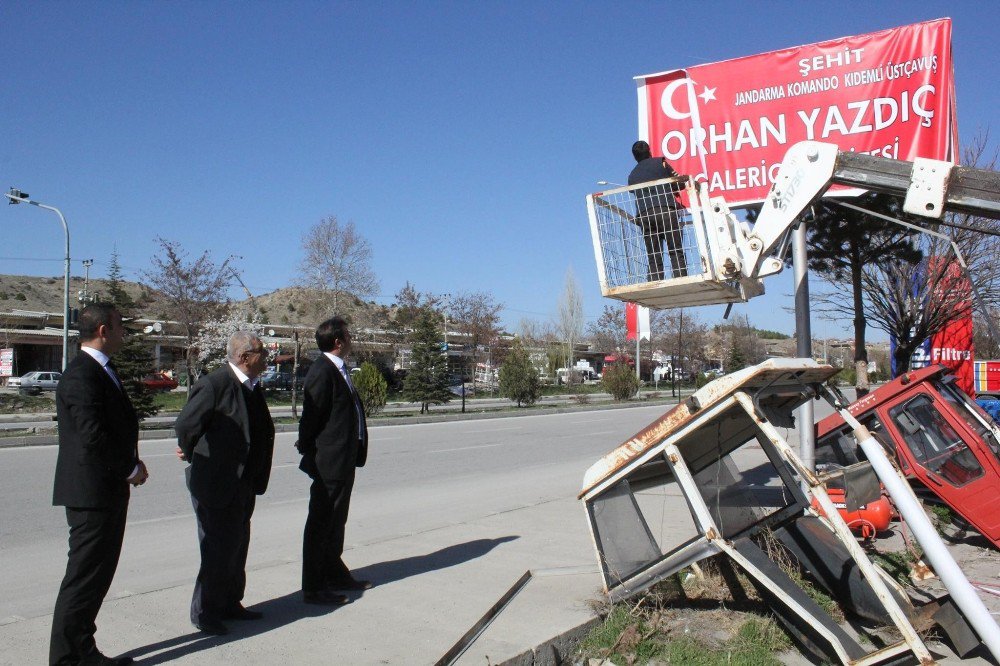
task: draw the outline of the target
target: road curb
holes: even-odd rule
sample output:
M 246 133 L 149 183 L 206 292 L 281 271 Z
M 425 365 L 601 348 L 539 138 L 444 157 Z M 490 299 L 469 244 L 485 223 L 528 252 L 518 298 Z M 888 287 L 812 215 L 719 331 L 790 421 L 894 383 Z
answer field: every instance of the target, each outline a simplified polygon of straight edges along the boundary
M 676 398 L 668 398 L 604 404 L 587 404 L 545 407 L 523 411 L 489 410 L 462 413 L 450 412 L 400 417 L 373 417 L 367 421 L 369 427 L 376 427 L 477 420 L 571 413 L 660 406 L 668 407 L 676 404 Z M 44 434 L 0 437 L 0 449 L 7 448 L 54 445 L 58 443 L 57 435 L 53 432 Z M 172 427 L 139 431 L 139 440 L 171 439 L 176 436 Z M 297 423 L 275 424 L 276 433 L 297 431 Z
M 555 636 L 548 640 L 516 656 L 498 663 L 497 666 L 560 666 L 567 663 L 571 663 L 571 657 L 581 639 L 593 628 L 605 620 L 601 616 L 596 616 L 584 622 Z

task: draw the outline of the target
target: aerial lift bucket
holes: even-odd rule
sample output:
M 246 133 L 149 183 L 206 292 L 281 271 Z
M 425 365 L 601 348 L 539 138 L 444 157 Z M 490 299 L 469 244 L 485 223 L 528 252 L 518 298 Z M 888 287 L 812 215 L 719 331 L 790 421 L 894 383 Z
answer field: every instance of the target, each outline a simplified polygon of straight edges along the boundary
M 710 202 L 705 187 L 700 193 L 688 176 L 680 176 L 587 195 L 587 203 L 596 262 L 603 296 L 659 309 L 743 302 L 764 292 L 762 280 L 744 278 L 738 271 L 725 271 L 726 258 L 734 255 L 736 225 L 746 224 L 735 218 L 721 200 Z

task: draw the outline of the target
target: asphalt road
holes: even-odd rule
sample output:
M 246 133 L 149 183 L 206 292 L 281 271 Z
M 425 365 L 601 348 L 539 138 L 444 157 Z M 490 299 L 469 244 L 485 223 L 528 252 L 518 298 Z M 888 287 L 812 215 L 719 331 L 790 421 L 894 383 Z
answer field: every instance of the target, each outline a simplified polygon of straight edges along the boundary
M 485 541 L 481 529 L 470 528 L 463 538 L 463 526 L 557 500 L 568 502 L 573 538 L 589 543 L 584 514 L 573 504 L 586 468 L 664 411 L 662 406 L 630 409 L 372 428 L 369 464 L 360 471 L 352 503 L 346 558 L 353 567 L 378 566 L 358 559 L 363 549 L 380 546 L 401 554 L 419 552 L 427 534 L 444 529 L 458 538 L 450 547 L 474 544 L 480 554 L 518 540 L 524 551 L 538 554 L 531 566 L 565 566 L 557 546 L 550 555 L 531 545 L 532 539 L 553 546 L 542 525 L 525 524 Z M 0 449 L 0 482 L 4 496 L 0 534 L 0 642 L 16 634 L 25 622 L 43 635 L 65 564 L 67 530 L 63 511 L 50 505 L 56 446 Z M 189 595 L 198 560 L 195 525 L 180 463 L 174 455 L 175 440 L 142 441 L 141 454 L 151 473 L 150 482 L 133 491 L 123 556 L 109 598 L 135 598 L 167 588 L 181 588 L 180 597 Z M 299 562 L 309 480 L 298 469 L 293 433 L 278 435 L 270 488 L 257 504 L 249 567 L 258 570 Z M 511 581 L 506 572 L 481 599 L 469 600 L 473 611 L 488 606 Z M 185 608 L 169 609 L 183 626 Z

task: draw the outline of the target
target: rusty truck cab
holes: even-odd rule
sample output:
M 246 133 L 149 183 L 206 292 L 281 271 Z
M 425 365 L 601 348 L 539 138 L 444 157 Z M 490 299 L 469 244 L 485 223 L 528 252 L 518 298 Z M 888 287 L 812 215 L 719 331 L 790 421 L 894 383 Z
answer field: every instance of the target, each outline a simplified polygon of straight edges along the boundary
M 990 417 L 955 384 L 955 380 L 943 366 L 932 366 L 909 372 L 863 397 L 849 407 L 849 411 L 895 456 L 904 475 L 928 489 L 1000 549 L 1000 430 Z M 845 450 L 843 443 L 851 437 L 851 432 L 841 416 L 835 413 L 819 422 L 816 427 L 817 461 Z

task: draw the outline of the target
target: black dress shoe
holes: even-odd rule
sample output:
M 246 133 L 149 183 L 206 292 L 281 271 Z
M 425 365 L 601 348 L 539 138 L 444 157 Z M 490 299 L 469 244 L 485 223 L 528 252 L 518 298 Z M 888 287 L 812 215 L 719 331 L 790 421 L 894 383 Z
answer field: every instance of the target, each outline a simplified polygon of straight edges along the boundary
M 303 600 L 305 604 L 326 605 L 343 605 L 349 603 L 349 598 L 345 595 L 326 590 L 308 592 L 303 591 Z
M 207 619 L 194 624 L 202 633 L 219 636 L 228 634 L 229 631 L 225 624 L 218 620 L 212 619 Z
M 239 605 L 224 615 L 224 619 L 245 621 L 258 620 L 263 618 L 264 614 L 259 611 L 250 610 L 240 605 Z
M 362 591 L 370 589 L 375 585 L 372 581 L 364 580 L 357 580 L 353 578 L 345 581 L 334 581 L 329 584 L 328 589 L 340 591 Z

